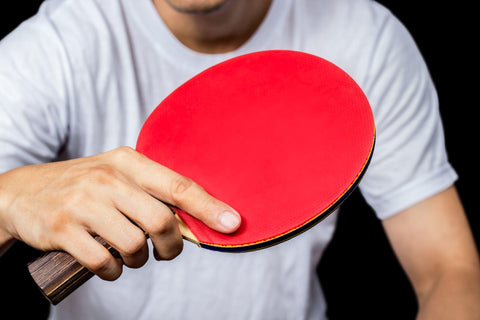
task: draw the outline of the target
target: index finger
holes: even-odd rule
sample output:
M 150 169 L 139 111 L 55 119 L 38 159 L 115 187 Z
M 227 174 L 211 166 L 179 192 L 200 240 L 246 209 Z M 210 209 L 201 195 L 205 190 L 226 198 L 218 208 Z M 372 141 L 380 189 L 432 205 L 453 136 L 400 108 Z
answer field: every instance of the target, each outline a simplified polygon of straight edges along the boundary
M 199 185 L 192 180 L 150 159 L 138 152 L 130 148 L 119 148 L 113 163 L 128 177 L 134 181 L 141 189 L 158 199 L 179 208 L 205 223 L 209 227 L 217 231 L 225 233 L 231 233 L 238 229 L 241 222 L 241 218 L 238 212 L 228 205 L 212 196 Z

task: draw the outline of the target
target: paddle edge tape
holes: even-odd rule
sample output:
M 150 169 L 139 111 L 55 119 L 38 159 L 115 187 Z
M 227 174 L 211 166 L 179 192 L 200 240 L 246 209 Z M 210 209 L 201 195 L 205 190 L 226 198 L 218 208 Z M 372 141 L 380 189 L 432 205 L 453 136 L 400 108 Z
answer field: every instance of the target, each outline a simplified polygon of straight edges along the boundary
M 353 192 L 356 189 L 368 168 L 372 158 L 376 140 L 376 133 L 374 128 L 373 139 L 369 154 L 361 170 L 350 186 L 346 189 L 342 195 L 327 208 L 319 213 L 314 217 L 302 225 L 296 228 L 272 238 L 253 243 L 238 245 L 224 245 L 205 243 L 201 242 L 192 234 L 193 238 L 184 235 L 185 239 L 194 243 L 203 248 L 216 251 L 225 252 L 239 252 L 237 253 L 254 251 L 270 247 L 290 239 L 308 230 L 320 222 L 327 217 L 339 207 Z

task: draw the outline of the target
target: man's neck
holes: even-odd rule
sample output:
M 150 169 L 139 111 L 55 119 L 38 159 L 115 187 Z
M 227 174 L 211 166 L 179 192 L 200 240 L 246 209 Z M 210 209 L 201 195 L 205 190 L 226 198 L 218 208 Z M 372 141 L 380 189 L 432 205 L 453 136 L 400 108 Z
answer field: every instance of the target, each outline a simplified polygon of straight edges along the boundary
M 158 13 L 166 25 L 179 41 L 192 50 L 204 53 L 222 53 L 231 51 L 236 49 L 248 40 L 259 26 L 263 20 L 270 6 L 272 0 L 254 0 L 250 1 L 240 0 L 231 0 L 216 10 L 206 13 L 188 13 L 179 11 L 174 8 L 164 0 L 153 0 Z

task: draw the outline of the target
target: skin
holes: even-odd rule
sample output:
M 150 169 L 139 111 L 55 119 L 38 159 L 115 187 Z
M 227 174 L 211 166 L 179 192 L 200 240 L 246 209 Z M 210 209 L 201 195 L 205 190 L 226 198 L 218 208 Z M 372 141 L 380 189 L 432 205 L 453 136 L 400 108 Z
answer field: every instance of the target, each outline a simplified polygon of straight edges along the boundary
M 466 216 L 455 187 L 454 186 L 427 199 L 382 222 L 394 250 L 413 285 L 419 304 L 418 319 L 480 319 L 480 266 L 478 252 L 473 239 Z
M 123 147 L 99 155 L 60 162 L 28 166 L 15 169 L 0 175 L 0 242 L 4 247 L 15 238 L 41 250 L 65 250 L 90 270 L 105 280 L 114 280 L 120 276 L 123 264 L 133 268 L 141 267 L 148 259 L 148 247 L 144 231 L 148 233 L 154 245 L 154 255 L 157 260 L 171 260 L 182 251 L 183 242 L 178 225 L 170 209 L 157 199 L 181 208 L 198 218 L 217 231 L 228 233 L 237 229 L 241 218 L 235 210 L 206 193 L 198 184 L 152 161 L 130 148 Z M 119 251 L 122 259 L 116 259 L 102 246 L 92 238 L 98 234 Z
M 176 36 L 177 39 L 192 50 L 204 53 L 222 53 L 231 51 L 236 49 L 248 40 L 262 22 L 271 4 L 271 0 L 197 0 L 153 0 L 158 13 L 172 33 Z
M 178 206 L 220 232 L 232 232 L 239 226 L 240 217 L 232 208 L 209 195 L 195 182 L 153 162 L 129 148 L 123 147 L 100 155 L 55 163 L 22 167 L 0 175 L 0 249 L 5 247 L 15 238 L 41 250 L 60 249 L 68 251 L 83 264 L 104 279 L 113 280 L 121 274 L 122 261 L 114 258 L 101 246 L 93 240 L 92 235 L 99 234 L 113 245 L 121 254 L 124 263 L 131 267 L 139 267 L 145 263 L 148 255 L 144 231 L 149 233 L 154 245 L 154 253 L 157 259 L 172 259 L 181 252 L 182 238 L 170 210 L 156 199 Z M 455 189 L 452 187 L 419 203 L 382 222 L 393 248 L 411 280 L 419 302 L 418 319 L 480 319 L 480 266 L 478 254 L 463 208 Z M 219 53 L 234 50 L 246 42 L 259 26 L 269 8 L 271 0 L 153 0 L 158 13 L 172 33 L 185 45 L 196 52 Z

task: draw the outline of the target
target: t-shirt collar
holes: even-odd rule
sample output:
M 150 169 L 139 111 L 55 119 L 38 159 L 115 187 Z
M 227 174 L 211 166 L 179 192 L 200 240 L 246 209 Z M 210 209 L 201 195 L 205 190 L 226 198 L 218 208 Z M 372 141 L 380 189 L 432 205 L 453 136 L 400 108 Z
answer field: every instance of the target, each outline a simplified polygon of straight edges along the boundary
M 189 48 L 179 41 L 170 31 L 158 14 L 152 0 L 131 0 L 126 2 L 137 17 L 147 35 L 155 46 L 165 55 L 176 61 L 182 61 L 183 64 L 190 63 L 197 68 L 199 64 L 211 64 L 239 55 L 255 51 L 267 49 L 269 44 L 273 37 L 272 32 L 281 30 L 280 24 L 285 23 L 286 8 L 290 2 L 286 0 L 273 0 L 271 5 L 263 21 L 252 36 L 245 43 L 235 50 L 230 52 L 217 54 L 200 53 Z

